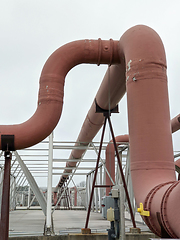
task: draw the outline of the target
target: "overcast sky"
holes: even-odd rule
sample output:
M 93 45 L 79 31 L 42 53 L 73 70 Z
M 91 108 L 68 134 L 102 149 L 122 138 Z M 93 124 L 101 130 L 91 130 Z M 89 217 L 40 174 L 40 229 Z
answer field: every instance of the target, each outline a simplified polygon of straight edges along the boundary
M 171 118 L 180 113 L 180 109 L 179 105 L 180 101 L 180 79 L 179 75 L 180 63 L 180 50 L 179 46 L 180 38 L 180 18 L 179 14 L 180 4 L 180 0 L 88 0 L 48 0 L 0 0 L 0 7 L 0 87 L 1 91 L 0 98 L 0 111 L 1 113 L 0 124 L 12 124 L 24 122 L 30 118 L 36 110 L 39 82 L 39 78 L 43 65 L 52 52 L 61 46 L 71 41 L 83 39 L 111 39 L 118 40 L 127 29 L 138 24 L 144 24 L 154 29 L 161 37 L 165 47 L 167 59 L 168 70 L 170 109 Z M 65 89 L 64 104 L 61 119 L 55 130 L 54 135 L 55 140 L 68 141 L 75 141 L 78 135 L 83 122 L 105 73 L 108 66 L 84 65 L 76 67 L 69 72 L 65 82 Z M 127 120 L 127 116 L 126 95 L 119 105 L 120 113 L 112 117 L 113 124 L 116 135 L 128 133 Z M 174 150 L 180 150 L 180 133 L 176 132 L 173 137 L 174 143 Z M 106 134 L 106 141 L 110 140 L 109 134 Z M 99 135 L 94 139 L 100 141 Z

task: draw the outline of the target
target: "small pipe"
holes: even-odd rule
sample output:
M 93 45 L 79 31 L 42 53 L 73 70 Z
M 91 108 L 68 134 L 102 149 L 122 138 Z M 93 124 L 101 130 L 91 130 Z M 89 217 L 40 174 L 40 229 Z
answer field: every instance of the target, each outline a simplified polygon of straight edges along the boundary
M 113 140 L 112 139 L 108 145 L 107 144 L 106 151 L 106 167 L 112 178 L 115 183 L 115 148 L 113 142 Z M 129 142 L 129 136 L 127 135 L 122 135 L 115 137 L 116 145 L 121 145 L 121 143 L 116 143 L 119 142 Z M 111 181 L 109 177 L 106 172 L 106 185 L 112 185 Z M 106 196 L 109 196 L 110 188 L 109 186 L 107 189 L 106 187 Z
M 77 206 L 77 189 L 78 188 L 74 187 L 74 206 Z

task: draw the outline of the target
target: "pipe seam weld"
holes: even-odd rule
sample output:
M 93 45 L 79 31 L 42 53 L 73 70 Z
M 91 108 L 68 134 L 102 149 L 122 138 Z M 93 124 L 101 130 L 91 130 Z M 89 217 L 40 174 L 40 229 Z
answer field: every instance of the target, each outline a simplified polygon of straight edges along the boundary
M 102 123 L 98 124 L 94 122 L 92 122 L 88 114 L 87 115 L 87 119 L 89 123 L 95 126 L 102 126 L 102 125 L 104 121 L 104 117 L 103 119 L 103 122 Z
M 41 103 L 52 102 L 56 102 L 63 103 L 63 91 L 58 90 L 58 89 L 53 88 L 50 88 L 46 89 L 40 89 L 39 92 L 39 96 L 38 105 L 43 104 Z
M 98 55 L 97 66 L 99 66 L 101 61 L 101 47 L 102 43 L 101 38 L 98 38 Z
M 159 170 L 168 169 L 175 170 L 175 166 L 174 162 L 166 162 L 158 161 L 160 162 L 156 161 L 156 162 L 151 161 L 153 162 L 145 161 L 137 161 L 139 162 L 135 162 L 131 163 L 131 171 L 138 170 L 142 170 L 159 169 Z
M 111 66 L 113 62 L 114 58 L 114 40 L 112 39 L 109 40 L 109 47 L 106 43 L 106 45 L 103 45 L 104 41 L 100 40 L 102 39 L 100 37 L 98 40 L 98 52 L 97 65 L 98 67 L 101 63 L 101 59 L 102 59 L 103 52 L 107 52 L 111 53 L 109 55 L 109 64 L 107 65 Z
M 159 80 L 165 82 L 167 82 L 166 71 L 166 65 L 158 62 L 153 62 L 153 64 L 151 59 L 145 60 L 139 59 L 141 60 L 135 59 L 129 61 L 126 67 L 126 80 L 127 84 L 134 82 L 137 80 L 143 80 L 141 81 L 149 80 L 149 72 L 151 72 L 151 77 L 150 81 L 155 80 L 155 81 Z
M 43 103 L 52 102 L 56 102 L 63 103 L 64 89 L 64 81 L 60 81 L 60 79 L 64 79 L 59 75 L 51 74 L 44 74 L 46 75 L 42 75 L 40 79 L 40 85 L 38 97 L 38 105 L 40 105 Z
M 113 39 L 110 39 L 110 59 L 109 66 L 111 66 L 113 59 L 114 47 L 114 43 Z

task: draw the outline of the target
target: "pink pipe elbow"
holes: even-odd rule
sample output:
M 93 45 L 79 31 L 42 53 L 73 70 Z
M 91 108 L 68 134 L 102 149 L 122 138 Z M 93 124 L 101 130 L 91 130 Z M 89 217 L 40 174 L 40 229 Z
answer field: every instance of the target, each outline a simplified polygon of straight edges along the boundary
M 118 45 L 118 41 L 104 41 L 98 40 L 82 40 L 73 42 L 65 45 L 56 50 L 49 58 L 45 64 L 42 71 L 40 79 L 40 83 L 38 103 L 37 109 L 34 115 L 27 121 L 21 124 L 15 125 L 0 125 L 0 135 L 14 135 L 15 139 L 14 142 L 14 146 L 15 150 L 24 148 L 29 147 L 36 144 L 46 138 L 53 130 L 57 124 L 61 115 L 63 102 L 64 88 L 64 81 L 67 74 L 73 67 L 77 65 L 82 63 L 103 64 L 115 64 L 119 63 Z M 0 145 L 2 150 L 1 138 L 0 140 Z
M 106 168 L 108 171 L 113 181 L 115 182 L 115 149 L 113 144 L 113 140 L 112 139 L 108 145 L 107 144 L 106 151 Z M 129 142 L 129 136 L 127 135 L 122 135 L 115 137 L 116 143 L 117 141 L 117 146 L 121 145 L 121 142 Z M 106 185 L 112 185 L 112 183 L 107 173 L 106 174 Z M 108 187 L 106 189 L 106 196 L 109 196 L 109 193 L 111 189 L 112 188 Z
M 127 81 L 126 86 L 127 91 L 128 111 L 129 137 L 130 145 L 131 167 L 131 173 L 135 198 L 138 206 L 143 202 L 145 210 L 150 211 L 150 217 L 143 217 L 145 221 L 152 231 L 161 237 L 161 228 L 156 214 L 160 214 L 161 223 L 171 237 L 180 236 L 180 230 L 176 226 L 180 221 L 178 208 L 178 204 L 174 205 L 179 197 L 175 197 L 178 191 L 179 185 L 175 177 L 175 169 L 173 155 L 172 140 L 170 122 L 169 106 L 167 85 L 166 68 L 166 61 L 164 48 L 160 38 L 152 29 L 142 26 L 140 26 L 129 30 L 123 35 L 120 41 L 120 48 L 126 60 L 126 77 Z
M 179 130 L 180 128 L 180 114 L 179 114 L 171 120 L 172 133 L 173 133 Z

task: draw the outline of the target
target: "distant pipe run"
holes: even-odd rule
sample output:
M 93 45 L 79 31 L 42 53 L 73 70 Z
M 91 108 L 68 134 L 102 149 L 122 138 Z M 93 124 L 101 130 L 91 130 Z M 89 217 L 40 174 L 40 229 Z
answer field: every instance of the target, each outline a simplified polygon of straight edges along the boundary
M 80 143 L 86 146 L 91 142 L 98 132 L 102 126 L 104 122 L 104 117 L 102 113 L 96 113 L 96 103 L 102 108 L 106 110 L 115 108 L 118 103 L 124 95 L 126 91 L 124 66 L 124 62 L 122 59 L 121 64 L 115 65 L 110 66 L 107 71 L 105 75 L 97 93 L 90 109 L 85 119 L 82 127 L 76 142 L 75 146 L 78 146 Z M 86 150 L 73 149 L 70 155 L 69 159 L 78 159 L 82 157 Z M 71 172 L 71 170 L 64 169 L 64 175 L 62 175 L 58 184 L 56 187 L 55 191 L 58 191 L 58 187 L 61 187 L 68 177 L 67 173 Z M 67 161 L 66 167 L 75 167 L 77 162 L 73 162 Z
M 180 114 L 179 114 L 171 120 L 172 133 L 173 133 L 180 129 Z

